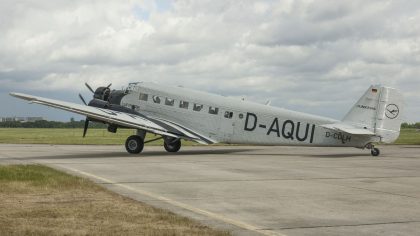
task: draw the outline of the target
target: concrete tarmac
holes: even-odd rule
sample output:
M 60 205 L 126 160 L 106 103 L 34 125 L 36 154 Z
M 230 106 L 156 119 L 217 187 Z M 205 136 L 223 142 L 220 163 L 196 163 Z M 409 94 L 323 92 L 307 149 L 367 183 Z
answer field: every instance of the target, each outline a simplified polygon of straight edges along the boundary
M 176 213 L 193 218 L 213 227 L 230 230 L 237 235 L 416 235 L 420 235 L 420 146 L 381 146 L 381 157 L 371 157 L 369 151 L 350 148 L 257 147 L 227 146 L 183 147 L 178 154 L 167 154 L 162 147 L 146 147 L 141 155 L 128 155 L 122 146 L 20 145 L 2 144 L 0 148 L 0 164 L 15 163 L 41 163 L 89 178 L 114 191 L 158 207 L 168 209 Z

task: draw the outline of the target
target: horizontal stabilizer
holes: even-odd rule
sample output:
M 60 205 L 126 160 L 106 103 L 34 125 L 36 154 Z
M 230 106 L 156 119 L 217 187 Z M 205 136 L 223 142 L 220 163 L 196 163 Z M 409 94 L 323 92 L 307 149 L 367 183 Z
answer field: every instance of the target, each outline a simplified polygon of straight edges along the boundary
M 367 129 L 357 128 L 353 126 L 347 124 L 341 123 L 333 123 L 335 124 L 331 124 L 321 125 L 321 127 L 335 131 L 344 132 L 349 134 L 358 135 L 368 135 L 372 136 L 375 135 L 374 132 L 371 131 Z

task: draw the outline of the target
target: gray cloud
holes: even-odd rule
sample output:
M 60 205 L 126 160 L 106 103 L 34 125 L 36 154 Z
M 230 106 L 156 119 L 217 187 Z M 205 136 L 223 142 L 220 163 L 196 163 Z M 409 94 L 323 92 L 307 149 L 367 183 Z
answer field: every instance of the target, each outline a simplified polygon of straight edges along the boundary
M 420 121 L 419 89 L 420 35 L 420 3 L 414 0 L 396 1 L 335 1 L 329 0 L 311 1 L 307 0 L 267 1 L 135 1 L 62 1 L 15 1 L 8 0 L 0 2 L 0 94 L 16 89 L 41 94 L 53 92 L 72 99 L 79 91 L 84 91 L 83 83 L 88 82 L 95 86 L 113 83 L 117 89 L 132 81 L 152 81 L 189 87 L 263 102 L 270 98 L 274 105 L 325 115 L 340 119 L 370 84 L 383 84 L 396 87 L 404 91 L 408 105 L 407 120 Z M 8 114 L 14 112 L 13 107 L 9 106 Z

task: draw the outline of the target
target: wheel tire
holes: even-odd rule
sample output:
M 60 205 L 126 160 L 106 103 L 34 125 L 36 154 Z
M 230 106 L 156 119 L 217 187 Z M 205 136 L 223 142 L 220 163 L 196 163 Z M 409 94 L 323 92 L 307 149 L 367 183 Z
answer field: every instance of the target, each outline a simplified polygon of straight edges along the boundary
M 173 152 L 171 153 L 178 152 L 180 150 L 181 146 L 181 140 L 177 139 L 179 140 L 173 141 L 169 140 L 165 140 L 164 145 L 165 150 L 168 152 Z
M 132 154 L 136 154 L 141 153 L 144 147 L 144 143 L 143 139 L 139 136 L 135 135 L 131 135 L 133 136 L 128 137 L 125 143 L 125 147 L 128 153 Z
M 377 156 L 381 155 L 380 154 L 380 150 L 377 148 L 373 148 L 371 151 L 371 155 L 376 157 Z

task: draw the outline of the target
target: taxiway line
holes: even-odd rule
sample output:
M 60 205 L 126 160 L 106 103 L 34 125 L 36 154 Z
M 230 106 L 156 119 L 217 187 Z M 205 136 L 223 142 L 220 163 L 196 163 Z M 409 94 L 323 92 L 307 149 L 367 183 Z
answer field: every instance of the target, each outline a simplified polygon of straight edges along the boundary
M 205 210 L 198 208 L 192 206 L 157 194 L 147 191 L 116 182 L 106 178 L 89 173 L 77 169 L 57 164 L 53 165 L 65 169 L 66 169 L 79 174 L 102 181 L 105 183 L 120 187 L 143 195 L 157 200 L 162 201 L 171 205 L 185 209 L 195 213 L 227 223 L 238 227 L 244 229 L 258 233 L 263 235 L 272 236 L 287 236 L 287 235 L 276 232 L 266 230 L 256 226 L 218 214 Z

